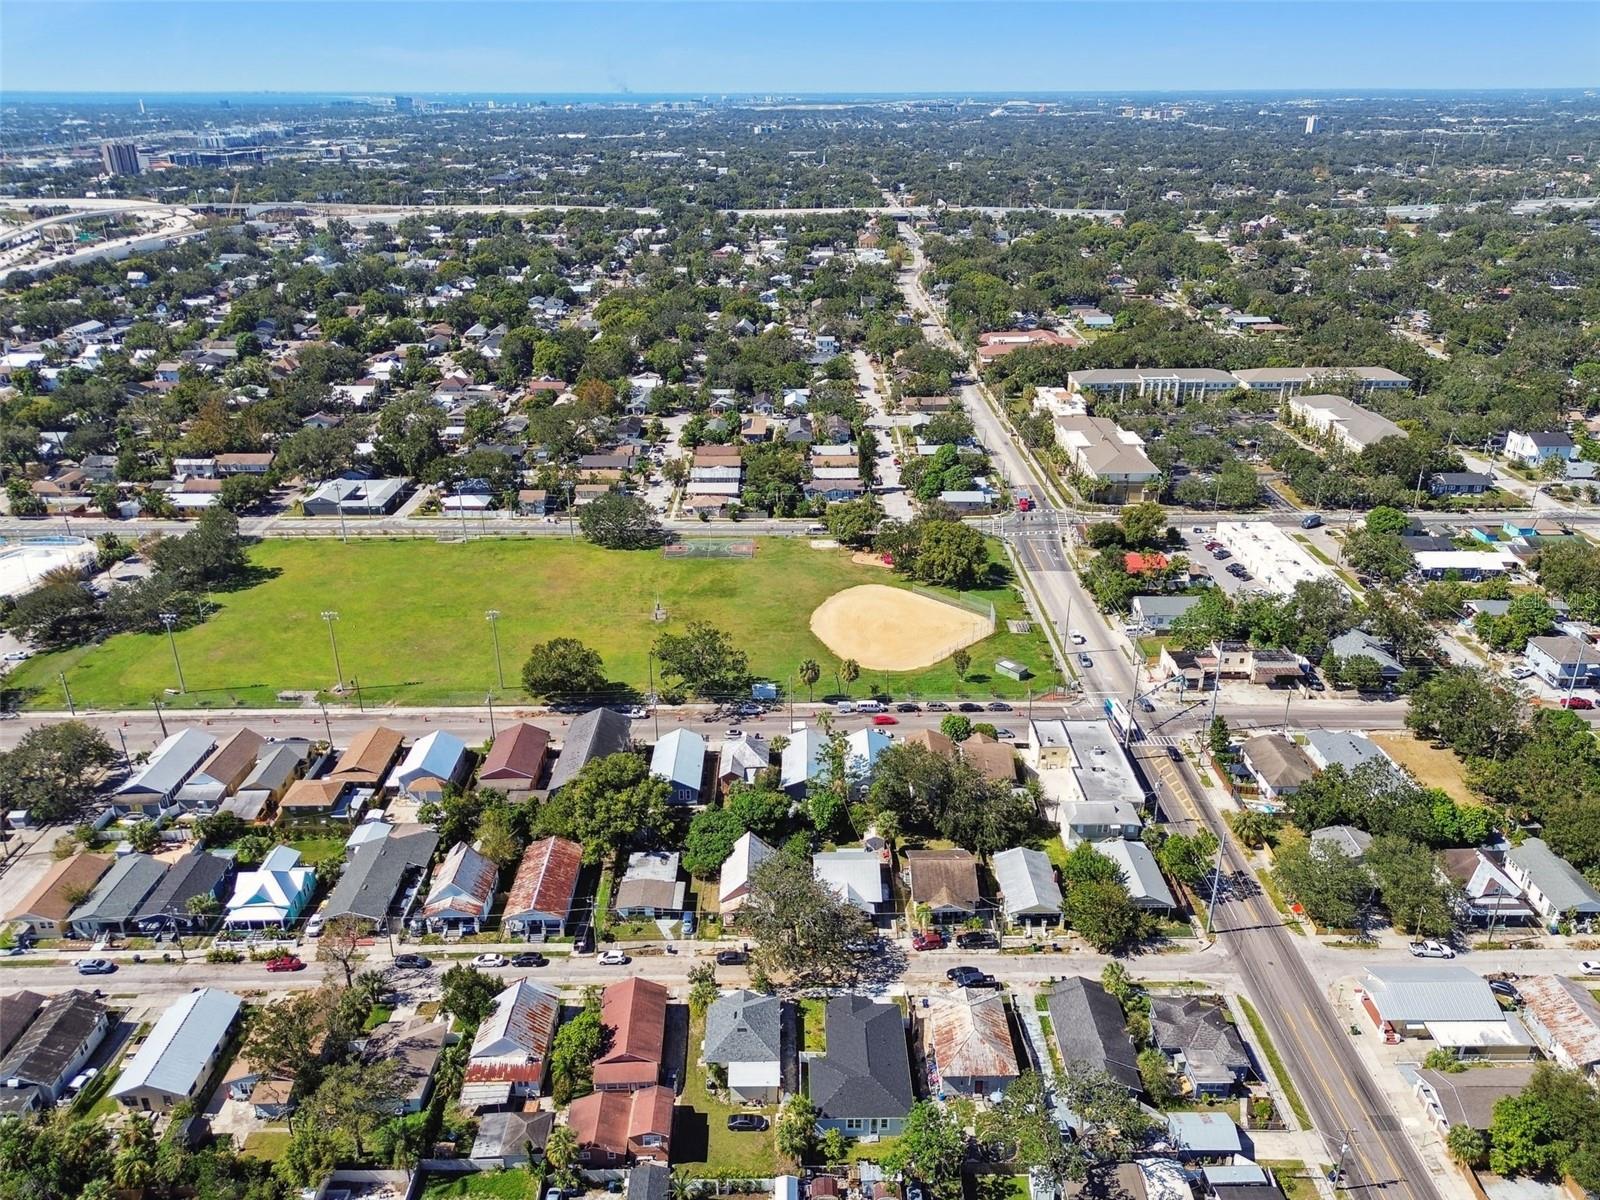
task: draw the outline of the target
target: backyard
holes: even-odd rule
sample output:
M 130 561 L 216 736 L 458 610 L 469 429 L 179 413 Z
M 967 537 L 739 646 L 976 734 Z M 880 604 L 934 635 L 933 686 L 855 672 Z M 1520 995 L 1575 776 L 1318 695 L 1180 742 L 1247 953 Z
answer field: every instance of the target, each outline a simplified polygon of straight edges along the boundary
M 850 586 L 906 582 L 885 569 L 853 562 L 847 550 L 815 549 L 800 538 L 765 538 L 753 559 L 668 559 L 656 552 L 618 552 L 564 540 L 484 540 L 452 545 L 425 541 L 263 541 L 250 554 L 266 578 L 251 587 L 211 595 L 218 609 L 205 623 L 177 632 L 175 644 L 189 691 L 178 695 L 172 654 L 163 635 L 123 634 L 92 645 L 37 657 L 19 666 L 7 681 L 34 707 L 60 707 L 65 699 L 58 677 L 63 672 L 77 705 L 102 708 L 147 707 L 155 697 L 174 707 L 263 707 L 303 701 L 279 693 L 317 693 L 336 683 L 330 625 L 344 678 L 357 680 L 364 704 L 477 704 L 489 690 L 505 700 L 521 698 L 518 675 L 529 645 L 558 636 L 575 636 L 601 653 L 608 679 L 642 693 L 649 684 L 647 654 L 658 633 L 701 619 L 731 633 L 757 677 L 782 682 L 808 657 L 823 667 L 818 694 L 835 691 L 835 661 L 809 628 L 810 613 L 827 597 Z M 1025 615 L 999 548 L 993 546 L 995 586 L 968 595 L 995 603 L 999 631 L 970 648 L 972 667 L 963 681 L 949 660 L 912 672 L 864 672 L 850 690 L 859 696 L 879 687 L 901 696 L 1019 696 L 1048 687 L 1055 676 L 1043 633 L 1010 634 L 1004 621 Z M 1035 675 L 1026 683 L 990 674 L 1000 656 L 1022 661 Z M 493 636 L 497 632 L 506 687 L 497 687 Z M 493 630 L 485 616 L 491 609 L 501 614 Z
M 770 1178 L 780 1170 L 773 1129 L 762 1132 L 734 1132 L 727 1130 L 728 1115 L 760 1111 L 774 1119 L 775 1111 L 725 1103 L 711 1094 L 707 1085 L 706 1068 L 695 1059 L 704 1039 L 705 1017 L 692 1018 L 689 1034 L 690 1060 L 675 1122 L 673 1160 L 691 1175 L 701 1165 L 713 1176 L 730 1177 L 746 1175 L 751 1178 Z

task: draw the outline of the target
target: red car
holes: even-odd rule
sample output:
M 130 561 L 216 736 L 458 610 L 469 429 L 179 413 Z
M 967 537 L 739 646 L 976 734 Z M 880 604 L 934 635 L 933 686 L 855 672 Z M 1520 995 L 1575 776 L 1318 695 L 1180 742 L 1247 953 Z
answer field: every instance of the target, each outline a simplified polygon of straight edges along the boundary
M 292 972 L 304 969 L 306 964 L 296 955 L 283 955 L 267 961 L 266 968 L 268 972 Z
M 1560 703 L 1561 707 L 1571 710 L 1589 710 L 1595 707 L 1594 703 L 1587 698 L 1580 696 L 1563 697 Z
M 934 950 L 942 948 L 948 944 L 944 935 L 940 930 L 923 930 L 915 934 L 912 939 L 912 947 L 919 951 Z
M 888 714 L 878 714 L 873 717 L 873 724 L 882 726 L 898 724 L 898 720 L 895 716 Z

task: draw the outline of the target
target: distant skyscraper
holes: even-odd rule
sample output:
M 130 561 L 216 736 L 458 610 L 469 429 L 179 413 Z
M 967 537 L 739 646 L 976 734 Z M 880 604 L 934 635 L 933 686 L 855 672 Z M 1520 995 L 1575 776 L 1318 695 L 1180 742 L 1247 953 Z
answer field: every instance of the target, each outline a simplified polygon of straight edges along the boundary
M 414 102 L 412 98 L 408 96 L 395 95 L 394 100 L 394 107 L 397 112 L 411 112 L 414 108 Z
M 102 162 L 105 173 L 112 176 L 137 175 L 141 173 L 141 169 L 136 142 L 130 141 L 103 141 L 101 147 Z
M 1307 135 L 1315 134 L 1318 130 L 1319 122 L 1319 116 L 1312 115 L 1305 118 L 1304 125 L 1304 133 Z

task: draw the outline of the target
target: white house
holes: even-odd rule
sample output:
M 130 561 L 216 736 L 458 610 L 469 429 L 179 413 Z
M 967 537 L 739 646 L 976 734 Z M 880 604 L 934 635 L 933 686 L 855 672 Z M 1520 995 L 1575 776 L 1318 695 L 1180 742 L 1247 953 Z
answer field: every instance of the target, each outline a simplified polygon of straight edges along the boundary
M 1578 457 L 1578 447 L 1567 433 L 1560 431 L 1545 431 L 1527 432 L 1515 431 L 1508 434 L 1505 447 L 1506 455 L 1530 467 L 1535 467 L 1552 458 L 1558 458 L 1570 461 Z
M 650 774 L 667 782 L 670 788 L 669 803 L 691 806 L 700 802 L 707 743 L 702 735 L 690 729 L 679 727 L 668 732 L 657 744 L 652 753 Z
M 874 852 L 863 849 L 820 852 L 812 855 L 815 876 L 841 899 L 859 908 L 870 916 L 876 914 L 888 898 L 881 856 Z
M 749 893 L 751 875 L 755 868 L 776 853 L 771 846 L 753 833 L 747 831 L 735 843 L 728 857 L 722 865 L 719 880 L 718 897 L 720 912 L 725 916 L 737 911 Z
M 286 927 L 298 920 L 315 891 L 315 871 L 302 865 L 300 851 L 280 844 L 269 853 L 258 868 L 240 872 L 235 881 L 234 892 L 227 905 L 224 923 L 231 928 L 249 928 Z
M 429 891 L 422 907 L 421 918 L 432 932 L 440 932 L 448 928 L 458 928 L 464 932 L 475 932 L 487 917 L 493 902 L 498 874 L 494 863 L 464 842 L 454 846 L 435 870 Z

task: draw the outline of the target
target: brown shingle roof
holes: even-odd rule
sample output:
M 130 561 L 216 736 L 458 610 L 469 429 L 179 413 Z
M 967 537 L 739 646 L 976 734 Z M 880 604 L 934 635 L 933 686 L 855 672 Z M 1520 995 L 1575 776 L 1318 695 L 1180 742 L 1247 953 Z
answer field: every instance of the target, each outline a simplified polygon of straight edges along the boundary
M 399 731 L 379 725 L 363 731 L 355 736 L 329 777 L 350 783 L 377 784 L 392 765 L 401 748 L 403 736 Z
M 961 757 L 992 782 L 1014 784 L 1016 779 L 1016 764 L 1014 752 L 1010 745 L 982 735 L 975 735 L 960 745 Z
M 956 755 L 956 747 L 952 739 L 936 729 L 918 729 L 904 734 L 902 740 L 903 744 L 918 744 L 946 759 L 954 759 Z
M 279 803 L 280 810 L 295 809 L 316 809 L 331 808 L 346 785 L 332 778 L 319 780 L 300 779 L 291 784 Z
M 547 730 L 522 721 L 495 738 L 478 774 L 480 782 L 498 781 L 523 782 L 530 787 L 535 786 L 540 778 L 551 738 Z
M 936 908 L 949 907 L 975 911 L 979 898 L 976 861 L 971 853 L 962 849 L 907 851 L 905 857 L 910 878 L 912 904 L 928 904 Z
M 251 770 L 266 740 L 263 736 L 249 729 L 240 729 L 219 746 L 201 765 L 199 772 L 225 785 L 228 791 L 232 792 Z
M 59 922 L 65 919 L 74 906 L 68 894 L 91 889 L 112 863 L 111 857 L 81 853 L 53 864 L 35 886 L 7 915 L 7 920 L 25 917 L 35 917 Z

